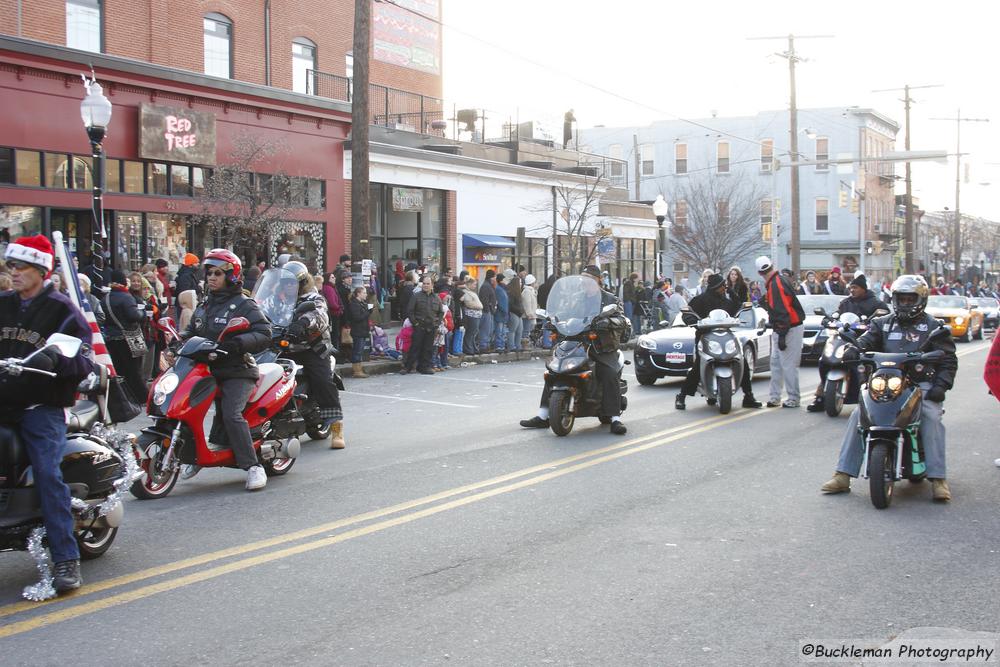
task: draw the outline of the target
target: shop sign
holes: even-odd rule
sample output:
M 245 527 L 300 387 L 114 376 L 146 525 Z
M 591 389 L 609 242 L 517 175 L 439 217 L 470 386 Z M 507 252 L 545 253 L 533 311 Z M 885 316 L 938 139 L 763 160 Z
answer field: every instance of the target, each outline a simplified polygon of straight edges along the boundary
M 397 212 L 422 212 L 424 207 L 423 194 L 423 189 L 407 188 L 393 188 L 392 192 L 393 210 Z
M 479 251 L 474 253 L 474 258 L 476 262 L 499 262 L 499 255 L 495 253 L 491 253 Z
M 216 120 L 214 114 L 178 108 L 141 104 L 139 117 L 140 127 L 139 156 L 148 159 L 208 165 L 214 165 L 216 161 Z

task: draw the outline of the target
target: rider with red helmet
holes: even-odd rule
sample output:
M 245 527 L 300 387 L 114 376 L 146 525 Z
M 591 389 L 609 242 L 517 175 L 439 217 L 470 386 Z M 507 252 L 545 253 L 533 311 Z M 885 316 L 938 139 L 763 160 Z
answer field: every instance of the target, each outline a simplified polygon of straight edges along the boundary
M 212 373 L 218 384 L 219 392 L 216 402 L 216 417 L 209 436 L 210 443 L 226 442 L 233 450 L 237 465 L 247 471 L 246 489 L 254 491 L 266 485 L 266 476 L 254 450 L 249 427 L 242 413 L 254 389 L 259 373 L 252 355 L 269 347 L 271 342 L 271 327 L 254 300 L 244 295 L 242 288 L 242 263 L 235 254 L 225 249 L 214 249 L 207 253 L 203 261 L 207 299 L 196 310 L 182 337 L 200 336 L 216 342 L 230 320 L 244 316 L 250 323 L 250 328 L 240 333 L 229 335 L 219 344 L 219 350 L 224 353 L 211 366 Z M 192 477 L 200 470 L 193 463 L 194 452 L 181 451 L 181 460 L 187 464 L 182 473 L 183 479 Z

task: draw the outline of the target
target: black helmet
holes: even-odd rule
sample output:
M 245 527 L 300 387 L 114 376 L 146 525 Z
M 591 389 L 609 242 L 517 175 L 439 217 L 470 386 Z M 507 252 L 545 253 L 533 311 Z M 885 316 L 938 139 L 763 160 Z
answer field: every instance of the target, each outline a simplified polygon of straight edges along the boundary
M 923 314 L 928 300 L 929 288 L 924 278 L 918 275 L 902 275 L 894 281 L 891 287 L 892 305 L 896 315 L 901 321 L 913 321 Z M 914 295 L 916 299 L 900 299 L 905 295 Z

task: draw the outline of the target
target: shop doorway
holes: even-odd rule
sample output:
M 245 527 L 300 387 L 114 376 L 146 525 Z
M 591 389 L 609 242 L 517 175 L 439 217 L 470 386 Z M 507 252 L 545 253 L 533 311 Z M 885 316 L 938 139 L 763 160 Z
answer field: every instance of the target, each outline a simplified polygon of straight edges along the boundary
M 76 255 L 78 262 L 78 271 L 82 271 L 94 263 L 94 241 L 100 241 L 100 230 L 96 230 L 97 238 L 93 238 L 93 215 L 90 210 L 72 209 L 49 209 L 49 235 L 56 231 L 61 232 L 70 252 Z

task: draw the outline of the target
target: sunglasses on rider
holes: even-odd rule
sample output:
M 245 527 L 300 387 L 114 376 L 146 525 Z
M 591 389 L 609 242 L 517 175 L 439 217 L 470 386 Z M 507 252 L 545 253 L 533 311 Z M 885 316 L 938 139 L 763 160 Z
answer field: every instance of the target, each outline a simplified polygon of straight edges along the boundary
M 220 270 L 214 269 L 207 269 L 205 272 L 206 276 L 210 277 L 213 276 L 225 276 L 225 272 Z

